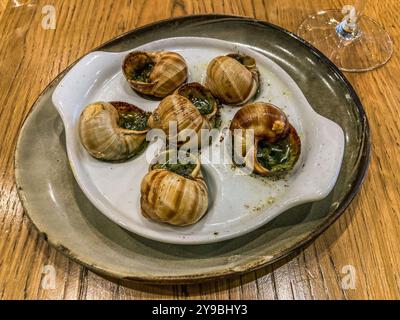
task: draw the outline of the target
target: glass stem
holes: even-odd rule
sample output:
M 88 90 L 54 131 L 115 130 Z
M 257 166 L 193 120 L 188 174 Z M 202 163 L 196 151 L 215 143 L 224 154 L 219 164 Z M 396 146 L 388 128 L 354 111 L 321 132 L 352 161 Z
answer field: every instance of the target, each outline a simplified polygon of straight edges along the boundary
M 345 15 L 342 21 L 337 25 L 336 30 L 340 37 L 346 40 L 355 40 L 361 35 L 361 31 L 358 26 L 357 22 L 359 18 L 362 14 L 365 8 L 367 0 L 355 0 L 354 5 L 347 5 L 343 7 L 342 12 Z

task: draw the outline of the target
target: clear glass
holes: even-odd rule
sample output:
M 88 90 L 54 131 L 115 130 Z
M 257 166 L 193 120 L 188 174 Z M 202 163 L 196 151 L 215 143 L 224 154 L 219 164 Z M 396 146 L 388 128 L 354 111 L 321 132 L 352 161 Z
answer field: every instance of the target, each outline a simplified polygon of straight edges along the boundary
M 367 0 L 355 0 L 353 6 L 348 5 L 341 10 L 333 10 L 321 11 L 308 17 L 300 26 L 298 30 L 298 35 L 312 44 L 321 51 L 335 63 L 341 70 L 351 72 L 360 72 L 372 70 L 384 65 L 389 61 L 393 53 L 393 43 L 389 34 L 375 21 L 363 15 Z

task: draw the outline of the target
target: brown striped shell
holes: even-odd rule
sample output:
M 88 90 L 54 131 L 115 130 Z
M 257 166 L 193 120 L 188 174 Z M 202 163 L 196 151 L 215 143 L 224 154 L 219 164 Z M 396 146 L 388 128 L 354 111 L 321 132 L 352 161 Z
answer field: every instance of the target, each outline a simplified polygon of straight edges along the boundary
M 179 88 L 172 94 L 163 99 L 150 117 L 148 123 L 151 128 L 157 128 L 163 130 L 170 139 L 177 138 L 178 145 L 186 142 L 188 130 L 193 130 L 197 135 L 201 129 L 211 129 L 216 126 L 216 121 L 219 105 L 217 101 L 212 95 L 210 91 L 199 83 L 188 83 Z M 190 95 L 197 94 L 205 97 L 209 100 L 211 108 L 210 112 L 203 115 L 190 99 Z M 176 121 L 177 132 L 177 136 L 173 136 L 169 125 Z M 198 141 L 200 141 L 200 135 L 198 135 Z
M 177 53 L 166 51 L 147 52 L 135 51 L 128 54 L 124 60 L 122 67 L 123 72 L 132 89 L 141 94 L 147 95 L 159 98 L 165 97 L 174 91 L 187 80 L 188 74 L 188 70 L 187 65 L 183 57 Z
M 208 206 L 208 189 L 201 173 L 201 166 L 199 160 L 196 158 L 196 165 L 189 177 L 182 176 L 167 169 L 154 169 L 154 165 L 150 166 L 149 172 L 146 174 L 141 183 L 141 199 L 140 199 L 142 214 L 149 219 L 157 222 L 161 222 L 177 226 L 184 226 L 194 224 L 203 217 L 207 210 Z
M 79 134 L 81 142 L 87 151 L 95 158 L 108 161 L 118 161 L 125 160 L 133 156 L 142 149 L 145 144 L 146 136 L 149 129 L 141 130 L 129 130 L 119 126 L 120 112 L 125 111 L 133 111 L 148 116 L 146 112 L 135 106 L 124 102 L 96 102 L 88 105 L 82 112 L 79 121 Z
M 212 94 L 226 104 L 231 105 L 241 105 L 250 101 L 255 95 L 259 87 L 259 73 L 257 68 L 255 59 L 246 55 L 236 54 L 228 54 L 230 55 L 215 57 L 209 64 L 207 69 L 206 86 L 211 90 Z
M 279 172 L 291 170 L 297 161 L 300 155 L 301 147 L 301 141 L 294 127 L 289 122 L 284 112 L 274 105 L 261 102 L 257 102 L 241 108 L 235 115 L 231 122 L 230 129 L 234 139 L 234 143 L 241 143 L 237 148 L 233 149 L 241 155 L 244 159 L 246 167 L 251 168 L 253 172 L 265 176 L 276 172 L 263 166 L 257 159 L 257 153 L 260 141 L 264 141 L 269 144 L 273 145 L 285 140 L 289 144 L 292 156 L 291 161 L 291 165 L 285 170 Z M 252 130 L 251 134 L 249 130 Z

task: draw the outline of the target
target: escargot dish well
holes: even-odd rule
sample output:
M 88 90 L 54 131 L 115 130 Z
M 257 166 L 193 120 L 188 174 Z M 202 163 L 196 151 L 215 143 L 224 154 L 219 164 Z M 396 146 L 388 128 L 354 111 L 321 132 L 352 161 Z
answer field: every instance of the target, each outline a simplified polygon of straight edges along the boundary
M 165 51 L 149 52 L 135 51 L 128 54 L 124 60 L 122 67 L 123 72 L 132 89 L 142 94 L 160 98 L 162 98 L 170 94 L 187 80 L 188 72 L 186 62 L 182 56 L 174 52 Z
M 232 53 L 224 56 L 219 56 L 213 59 L 209 64 L 207 70 L 206 85 L 216 97 L 220 99 L 224 103 L 230 105 L 241 105 L 250 101 L 255 95 L 259 87 L 259 72 L 256 65 L 256 60 L 248 55 L 236 53 Z
M 245 165 L 255 173 L 264 176 L 287 172 L 291 170 L 299 159 L 301 148 L 301 142 L 296 130 L 289 122 L 284 112 L 277 107 L 263 102 L 256 102 L 258 103 L 249 104 L 242 108 L 237 112 L 232 120 L 230 127 L 233 136 L 234 152 L 245 158 Z
M 149 115 L 150 114 L 131 104 L 123 102 L 96 102 L 88 105 L 82 112 L 79 121 L 79 133 L 81 142 L 87 151 L 94 157 L 98 159 L 110 161 L 117 161 L 126 160 L 135 155 L 143 148 L 146 143 L 146 135 L 149 129 L 147 124 Z
M 158 222 L 162 222 L 177 226 L 184 226 L 193 224 L 203 217 L 206 212 L 208 205 L 208 189 L 202 175 L 200 161 L 192 155 L 185 159 L 168 151 L 161 154 L 155 162 L 150 166 L 149 171 L 142 180 L 141 185 L 141 196 L 140 200 L 142 213 L 145 217 Z
M 211 129 L 217 127 L 219 123 L 219 107 L 218 102 L 207 88 L 198 83 L 192 83 L 184 84 L 172 94 L 163 99 L 158 106 L 149 119 L 149 127 L 162 129 L 170 139 L 176 138 L 178 145 L 187 142 L 188 130 L 193 130 L 196 135 L 196 142 L 200 142 L 201 138 L 200 129 Z M 176 122 L 176 131 L 177 137 L 173 136 L 169 129 L 172 122 Z

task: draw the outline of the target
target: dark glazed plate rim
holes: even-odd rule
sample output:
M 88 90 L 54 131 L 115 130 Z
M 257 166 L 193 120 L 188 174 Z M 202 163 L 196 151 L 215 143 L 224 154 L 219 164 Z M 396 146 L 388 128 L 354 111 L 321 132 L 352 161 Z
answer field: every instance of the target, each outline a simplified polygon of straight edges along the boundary
M 204 15 L 188 15 L 175 18 L 160 20 L 156 22 L 139 27 L 124 33 L 112 39 L 89 51 L 85 55 L 94 51 L 107 49 L 108 46 L 118 42 L 133 33 L 150 30 L 156 26 L 160 26 L 166 23 L 175 22 L 180 22 L 194 18 L 200 18 L 212 20 L 225 19 L 239 20 L 251 22 L 270 28 L 274 29 L 300 43 L 306 48 L 333 72 L 340 80 L 344 84 L 356 106 L 363 123 L 364 131 L 364 139 L 361 154 L 361 159 L 358 171 L 350 189 L 340 203 L 340 205 L 306 236 L 294 245 L 282 251 L 267 262 L 263 259 L 247 264 L 247 266 L 238 270 L 229 269 L 220 273 L 200 274 L 188 277 L 133 277 L 123 277 L 123 279 L 141 282 L 150 282 L 159 281 L 165 284 L 170 283 L 190 283 L 222 276 L 231 276 L 255 270 L 264 266 L 272 264 L 296 252 L 302 247 L 314 240 L 330 226 L 348 207 L 358 192 L 365 178 L 370 161 L 371 149 L 370 131 L 368 121 L 362 104 L 353 87 L 341 71 L 322 53 L 308 42 L 287 30 L 271 23 L 251 18 L 234 15 L 212 14 Z M 59 245 L 38 228 L 30 217 L 26 209 L 25 199 L 26 199 L 24 191 L 20 186 L 18 182 L 18 169 L 17 158 L 15 155 L 14 162 L 15 181 L 17 186 L 17 191 L 23 207 L 26 214 L 39 233 L 43 234 L 48 242 L 59 251 L 75 261 L 102 275 L 108 276 L 121 279 L 121 275 L 109 271 L 88 263 L 81 258 L 77 256 L 66 247 Z M 79 58 L 52 80 L 40 94 L 33 104 L 21 127 L 20 132 L 23 131 L 28 118 L 42 96 L 74 66 L 81 59 Z M 17 153 L 21 137 L 20 133 L 15 152 Z

